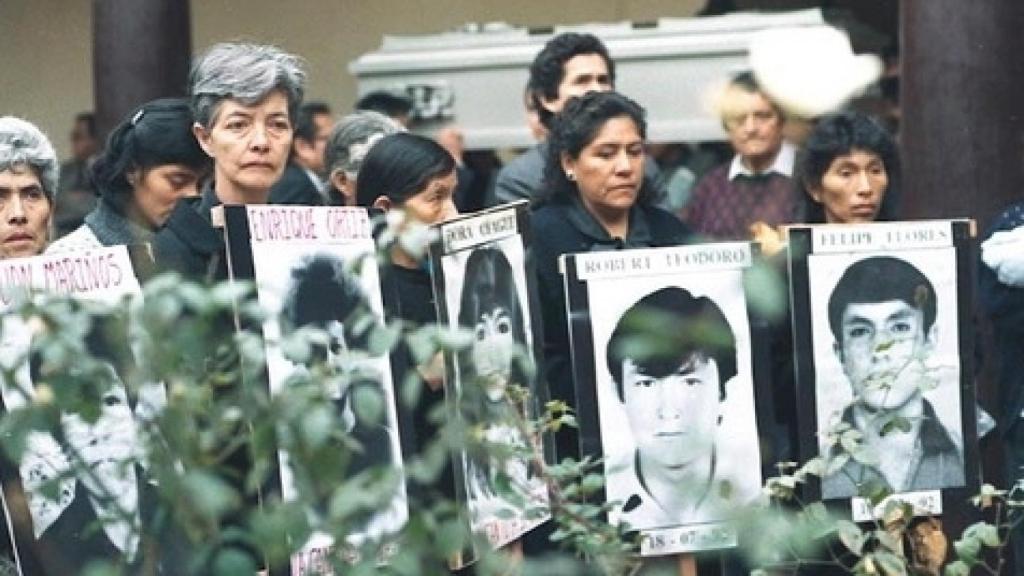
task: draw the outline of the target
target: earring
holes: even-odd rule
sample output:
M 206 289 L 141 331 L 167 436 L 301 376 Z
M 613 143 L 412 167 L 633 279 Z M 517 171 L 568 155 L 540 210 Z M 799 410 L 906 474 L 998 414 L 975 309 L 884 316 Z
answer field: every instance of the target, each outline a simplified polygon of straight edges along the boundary
M 569 181 L 575 181 L 575 175 L 573 171 L 566 171 L 566 176 Z

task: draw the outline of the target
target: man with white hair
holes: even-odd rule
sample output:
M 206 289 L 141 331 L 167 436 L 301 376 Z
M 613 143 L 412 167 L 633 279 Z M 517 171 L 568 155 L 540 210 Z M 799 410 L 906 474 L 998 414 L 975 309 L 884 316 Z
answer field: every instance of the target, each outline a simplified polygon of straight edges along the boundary
M 37 127 L 26 121 L 10 116 L 0 117 L 0 259 L 38 255 L 43 252 L 49 240 L 53 208 L 53 200 L 58 180 L 58 164 L 55 152 L 49 140 Z
M 717 167 L 705 175 L 693 190 L 691 199 L 680 216 L 697 233 L 716 240 L 746 240 L 752 237 L 751 226 L 759 222 L 774 227 L 800 220 L 798 199 L 792 179 L 795 159 L 795 149 L 783 139 L 784 115 L 780 107 L 766 96 L 750 71 L 733 76 L 723 96 L 720 108 L 721 120 L 735 154 L 731 161 Z

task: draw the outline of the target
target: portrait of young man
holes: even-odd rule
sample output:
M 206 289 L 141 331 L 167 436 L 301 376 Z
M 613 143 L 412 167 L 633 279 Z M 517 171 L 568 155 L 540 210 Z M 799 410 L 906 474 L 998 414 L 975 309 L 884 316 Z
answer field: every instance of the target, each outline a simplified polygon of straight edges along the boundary
M 840 469 L 822 479 L 823 498 L 845 498 L 862 495 L 880 485 L 895 493 L 963 486 L 965 479 L 962 445 L 958 422 L 954 425 L 944 422 L 926 392 L 957 393 L 941 387 L 950 380 L 933 359 L 940 329 L 936 320 L 939 309 L 935 285 L 919 268 L 904 259 L 888 256 L 871 256 L 846 267 L 827 300 L 827 318 L 833 341 L 832 350 L 846 380 L 852 400 L 827 423 L 819 422 L 819 433 L 834 424 L 851 426 L 862 434 L 861 444 L 866 457 L 849 458 Z M 819 400 L 825 386 L 839 385 L 819 378 L 817 389 Z M 831 456 L 839 456 L 843 450 L 831 446 Z
M 707 296 L 694 297 L 688 290 L 675 286 L 668 286 L 645 295 L 623 313 L 615 326 L 606 348 L 606 362 L 635 444 L 631 474 L 622 473 L 629 486 L 622 510 L 621 521 L 638 530 L 669 527 L 718 519 L 732 488 L 720 475 L 718 439 L 730 383 L 737 374 L 737 347 L 734 333 L 720 307 Z

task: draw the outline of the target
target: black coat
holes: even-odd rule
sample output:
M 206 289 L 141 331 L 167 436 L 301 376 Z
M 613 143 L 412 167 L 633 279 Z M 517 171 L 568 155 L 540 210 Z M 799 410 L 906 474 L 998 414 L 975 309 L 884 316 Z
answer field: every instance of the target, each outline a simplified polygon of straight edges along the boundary
M 269 204 L 305 205 L 314 206 L 324 205 L 323 197 L 304 169 L 293 162 L 289 162 L 280 179 L 271 189 L 268 200 Z
M 211 186 L 207 186 L 199 198 L 186 198 L 179 200 L 168 219 L 152 240 L 152 247 L 157 268 L 166 271 L 177 271 L 187 278 L 199 280 L 222 280 L 227 278 L 225 246 L 222 232 L 214 228 L 211 222 L 211 209 L 221 203 Z

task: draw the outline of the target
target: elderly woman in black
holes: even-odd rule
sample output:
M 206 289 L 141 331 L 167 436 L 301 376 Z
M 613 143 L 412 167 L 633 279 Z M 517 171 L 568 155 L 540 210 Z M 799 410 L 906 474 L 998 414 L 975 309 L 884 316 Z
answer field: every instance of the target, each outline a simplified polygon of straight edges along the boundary
M 536 231 L 533 247 L 538 279 L 538 289 L 543 312 L 545 373 L 552 398 L 575 406 L 575 390 L 571 374 L 568 330 L 562 282 L 557 266 L 558 257 L 564 254 L 620 249 L 675 245 L 687 240 L 690 231 L 675 216 L 654 206 L 652 194 L 644 180 L 646 123 L 644 110 L 629 98 L 613 92 L 592 92 L 569 102 L 554 122 L 549 137 L 549 153 L 545 169 L 546 191 L 532 217 L 531 227 Z M 565 428 L 556 439 L 559 459 L 578 453 L 576 433 Z
M 213 176 L 211 184 L 194 203 L 178 202 L 153 243 L 158 265 L 195 277 L 221 279 L 226 277 L 223 243 L 220 232 L 211 226 L 211 209 L 218 204 L 262 204 L 267 202 L 271 188 L 282 176 L 290 151 L 294 128 L 293 122 L 303 98 L 306 75 L 303 60 L 274 46 L 229 42 L 215 45 L 195 59 L 189 77 L 189 97 L 194 116 L 193 131 L 199 146 L 213 161 Z

